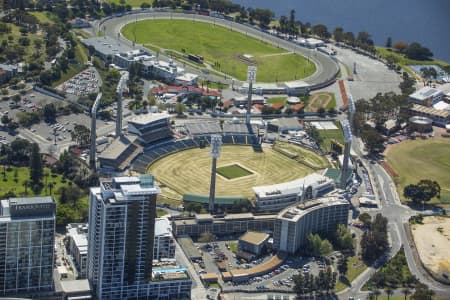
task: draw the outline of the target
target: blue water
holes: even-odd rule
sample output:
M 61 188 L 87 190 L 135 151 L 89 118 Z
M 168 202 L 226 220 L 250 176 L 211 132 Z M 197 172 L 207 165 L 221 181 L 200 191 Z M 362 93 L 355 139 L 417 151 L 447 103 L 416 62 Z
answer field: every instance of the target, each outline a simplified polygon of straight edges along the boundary
M 321 23 L 326 25 L 331 33 L 336 26 L 342 26 L 345 31 L 353 31 L 355 34 L 360 31 L 366 31 L 370 33 L 376 44 L 384 46 L 389 35 L 393 41 L 402 40 L 409 42 L 416 41 L 427 47 L 434 53 L 434 57 L 450 62 L 450 0 L 280 0 L 276 1 L 270 0 L 231 0 L 246 7 L 261 8 L 268 8 L 275 12 L 277 19 L 281 15 L 289 16 L 290 9 L 296 9 L 296 19 L 313 24 Z
M 153 268 L 153 272 L 170 273 L 184 271 L 188 270 L 185 268 L 187 267 L 178 266 L 180 267 L 170 268 Z

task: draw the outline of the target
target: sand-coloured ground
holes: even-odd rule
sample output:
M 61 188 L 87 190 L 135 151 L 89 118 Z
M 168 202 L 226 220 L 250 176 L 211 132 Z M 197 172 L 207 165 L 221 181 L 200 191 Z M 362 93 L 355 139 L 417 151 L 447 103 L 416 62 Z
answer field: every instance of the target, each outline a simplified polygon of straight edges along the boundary
M 444 277 L 445 274 L 450 277 L 450 217 L 438 217 L 426 217 L 423 221 L 424 224 L 417 224 L 412 226 L 412 230 L 415 243 L 421 259 L 424 266 L 438 277 L 447 281 L 450 279 Z

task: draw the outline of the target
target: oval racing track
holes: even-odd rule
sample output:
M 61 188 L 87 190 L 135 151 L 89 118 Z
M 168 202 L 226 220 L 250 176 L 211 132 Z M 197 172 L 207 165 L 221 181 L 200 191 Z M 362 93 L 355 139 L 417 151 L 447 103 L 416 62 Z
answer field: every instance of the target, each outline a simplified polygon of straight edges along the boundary
M 120 33 L 122 27 L 129 23 L 149 19 L 181 19 L 207 22 L 212 24 L 216 24 L 265 42 L 270 44 L 301 55 L 312 60 L 316 66 L 316 72 L 312 75 L 301 80 L 311 86 L 318 86 L 334 80 L 339 70 L 337 63 L 330 57 L 316 50 L 302 47 L 291 42 L 277 37 L 249 26 L 223 19 L 200 15 L 192 14 L 175 13 L 167 12 L 138 12 L 116 17 L 110 17 L 100 21 L 96 30 L 103 29 L 105 35 L 111 38 L 122 40 L 132 47 L 132 42 L 124 38 Z M 199 73 L 201 70 L 186 66 L 188 72 Z M 211 79 L 219 79 L 223 82 L 223 78 L 212 74 Z M 133 48 L 144 48 L 138 45 Z

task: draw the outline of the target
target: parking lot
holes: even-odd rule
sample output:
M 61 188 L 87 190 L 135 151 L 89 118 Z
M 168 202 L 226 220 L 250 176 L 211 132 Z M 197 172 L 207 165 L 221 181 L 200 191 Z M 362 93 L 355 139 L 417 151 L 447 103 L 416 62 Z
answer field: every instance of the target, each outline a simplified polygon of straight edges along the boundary
M 317 261 L 313 258 L 307 257 L 292 256 L 287 259 L 280 267 L 267 274 L 252 278 L 245 282 L 240 283 L 224 282 L 219 275 L 219 283 L 224 290 L 230 290 L 238 288 L 256 291 L 266 289 L 274 289 L 287 291 L 293 289 L 293 281 L 292 277 L 300 272 L 304 274 L 310 274 L 317 275 L 320 270 L 324 270 L 326 266 L 323 261 Z M 194 264 L 196 271 L 200 274 L 209 273 L 222 274 L 217 264 L 221 262 L 225 263 L 227 271 L 237 269 L 248 269 L 264 263 L 269 260 L 272 256 L 268 254 L 249 262 L 237 258 L 230 246 L 234 243 L 238 244 L 236 240 L 227 240 L 208 243 L 194 243 L 203 253 L 203 262 Z
M 101 81 L 100 77 L 96 69 L 91 67 L 81 72 L 59 86 L 56 88 L 58 89 L 72 95 L 79 96 L 86 96 L 92 93 L 98 93 Z

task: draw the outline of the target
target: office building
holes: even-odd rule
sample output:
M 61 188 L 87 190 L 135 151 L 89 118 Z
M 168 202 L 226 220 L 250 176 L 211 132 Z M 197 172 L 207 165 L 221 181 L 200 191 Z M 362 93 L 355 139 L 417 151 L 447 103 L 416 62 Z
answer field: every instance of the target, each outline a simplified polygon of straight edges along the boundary
M 338 224 L 342 224 L 346 225 L 348 221 L 349 209 L 349 205 L 348 201 L 339 199 L 334 197 L 327 197 L 310 201 L 297 205 L 289 207 L 281 211 L 277 217 L 274 225 L 273 242 L 274 249 L 292 254 L 297 252 L 307 242 L 307 236 L 311 233 L 331 233 L 336 229 Z
M 55 200 L 51 197 L 32 197 L 28 198 L 12 198 L 1 201 L 0 228 L 0 296 L 23 294 L 39 294 L 45 292 L 50 292 L 54 290 L 53 279 L 54 252 L 55 236 Z
M 68 247 L 69 253 L 72 257 L 74 263 L 77 270 L 77 278 L 86 278 L 87 274 L 87 262 L 88 240 L 87 242 L 88 224 L 79 224 L 73 223 L 67 225 L 66 228 L 67 231 L 66 236 L 68 239 Z
M 334 182 L 329 178 L 318 173 L 314 173 L 302 178 L 292 181 L 266 186 L 262 186 L 252 187 L 255 193 L 256 207 L 259 211 L 278 211 L 297 202 L 319 197 L 333 190 L 334 188 Z
M 430 107 L 439 102 L 443 99 L 444 95 L 443 91 L 440 90 L 435 88 L 429 87 L 424 87 L 410 95 L 409 96 L 409 102 L 425 106 Z
M 94 295 L 98 299 L 167 299 L 188 295 L 189 297 L 191 281 L 186 272 L 174 271 L 176 274 L 172 276 L 174 268 L 163 270 L 169 275 L 161 277 L 152 270 L 155 227 L 156 203 L 156 197 L 160 190 L 155 184 L 151 175 L 142 175 L 138 177 L 116 177 L 101 182 L 99 187 L 91 188 L 90 192 L 89 207 L 88 262 L 88 278 Z M 170 276 L 169 284 L 163 279 Z
M 262 253 L 266 244 L 269 239 L 269 234 L 260 232 L 254 232 L 248 231 L 250 232 L 247 232 L 239 238 L 239 242 L 238 244 L 239 250 L 252 253 L 258 256 Z
M 215 217 L 209 214 L 198 214 L 193 218 L 182 218 L 174 220 L 172 224 L 173 233 L 177 236 L 188 235 L 193 237 L 198 236 L 205 232 L 209 232 L 215 235 L 225 235 L 243 233 L 247 231 L 259 231 L 272 232 L 276 215 L 254 215 L 251 213 L 242 213 L 238 214 L 228 214 L 223 216 Z

